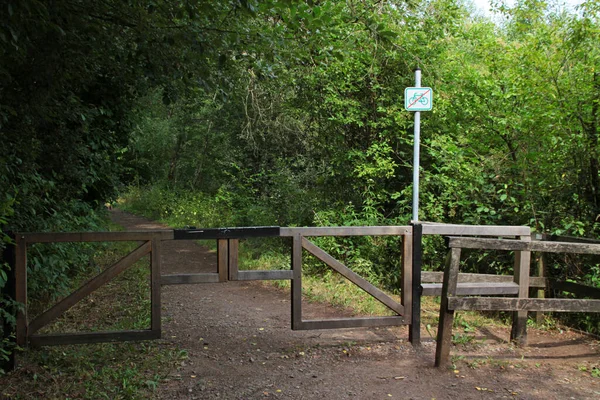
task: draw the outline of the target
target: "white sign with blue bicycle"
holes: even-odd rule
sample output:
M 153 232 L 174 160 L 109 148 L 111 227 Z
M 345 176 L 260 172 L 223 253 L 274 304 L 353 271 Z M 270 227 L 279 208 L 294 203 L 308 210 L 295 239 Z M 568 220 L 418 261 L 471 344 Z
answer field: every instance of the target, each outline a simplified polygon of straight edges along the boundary
M 433 90 L 429 87 L 409 87 L 405 89 L 405 109 L 408 111 L 428 111 L 432 110 Z

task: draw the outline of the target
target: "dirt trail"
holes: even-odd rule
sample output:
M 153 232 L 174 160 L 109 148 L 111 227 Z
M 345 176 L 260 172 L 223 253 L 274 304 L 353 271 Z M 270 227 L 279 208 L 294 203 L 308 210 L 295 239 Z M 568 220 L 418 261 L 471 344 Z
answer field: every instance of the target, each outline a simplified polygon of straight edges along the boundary
M 600 343 L 572 332 L 543 333 L 530 330 L 531 346 L 524 349 L 513 348 L 502 340 L 509 337 L 508 331 L 486 330 L 479 332 L 487 343 L 452 349 L 452 354 L 463 355 L 463 359 L 457 361 L 457 371 L 434 369 L 433 364 L 435 342 L 426 339 L 421 349 L 416 350 L 407 342 L 407 327 L 294 332 L 290 328 L 290 293 L 256 283 L 228 282 L 226 283 L 164 286 L 162 294 L 163 320 L 163 340 L 175 343 L 187 352 L 189 356 L 160 388 L 159 397 L 167 399 L 259 399 L 270 398 L 293 399 L 471 399 L 600 399 L 600 377 L 592 377 L 590 372 L 594 366 L 600 368 Z M 162 256 L 163 273 L 202 271 L 216 271 L 216 254 L 189 241 L 164 241 Z M 111 213 L 113 221 L 130 230 L 166 228 L 151 221 L 116 210 Z M 317 311 L 320 315 L 340 315 L 338 310 L 321 305 Z

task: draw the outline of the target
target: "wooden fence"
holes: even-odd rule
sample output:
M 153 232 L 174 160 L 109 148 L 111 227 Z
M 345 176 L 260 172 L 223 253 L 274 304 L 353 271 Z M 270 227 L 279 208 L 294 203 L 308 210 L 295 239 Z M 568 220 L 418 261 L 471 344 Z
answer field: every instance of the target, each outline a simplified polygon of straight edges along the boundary
M 268 227 L 119 232 L 53 233 L 15 233 L 15 246 L 4 255 L 11 259 L 14 267 L 14 299 L 25 306 L 17 315 L 16 339 L 19 345 L 45 345 L 150 339 L 161 338 L 160 285 L 207 283 L 235 281 L 283 279 L 291 281 L 291 328 L 295 330 L 326 329 L 399 325 L 409 325 L 409 340 L 415 345 L 420 345 L 420 310 L 421 296 L 442 295 L 436 357 L 436 365 L 443 365 L 448 361 L 453 314 L 455 310 L 498 310 L 515 311 L 511 338 L 525 344 L 527 312 L 531 310 L 548 311 L 585 311 L 596 312 L 600 310 L 600 300 L 528 299 L 529 288 L 546 289 L 548 280 L 542 276 L 530 277 L 531 252 L 555 252 L 589 254 L 600 254 L 600 243 L 573 243 L 532 241 L 530 228 L 522 226 L 479 226 L 418 223 L 410 226 L 334 227 L 292 228 Z M 137 248 L 30 322 L 27 315 L 27 247 L 34 243 L 79 242 L 99 242 L 104 241 L 141 241 Z M 151 326 L 145 330 L 75 333 L 44 335 L 37 333 L 78 302 L 128 268 L 142 257 L 150 253 L 151 289 Z M 303 256 L 305 251 L 369 294 L 396 314 L 392 316 L 305 320 L 302 316 L 302 274 Z M 397 274 L 401 284 L 400 303 L 316 245 L 310 238 L 325 236 L 335 237 L 352 236 L 396 236 L 402 239 L 402 254 L 401 267 L 392 273 Z M 217 240 L 217 273 L 174 274 L 162 275 L 160 260 L 162 242 L 166 240 L 198 240 L 203 239 Z M 239 239 L 253 237 L 280 237 L 290 239 L 291 261 L 289 270 L 244 271 L 239 269 Z M 515 251 L 514 276 L 503 276 L 479 274 L 458 274 L 461 248 Z M 444 272 L 421 272 L 423 235 L 463 236 L 449 238 L 450 252 Z M 600 299 L 600 290 L 569 282 L 550 282 L 551 287 Z M 495 297 L 489 298 L 458 296 L 482 296 L 514 295 L 518 298 Z
M 526 343 L 526 320 L 528 311 L 581 312 L 600 312 L 600 302 L 597 289 L 576 284 L 562 287 L 597 299 L 532 299 L 528 298 L 530 283 L 529 273 L 531 252 L 552 253 L 600 254 L 600 244 L 531 241 L 477 238 L 463 238 L 451 237 L 448 242 L 449 252 L 444 273 L 435 362 L 436 367 L 448 365 L 452 334 L 452 327 L 455 311 L 462 310 L 480 310 L 509 311 L 515 312 L 511 335 L 511 339 L 519 341 L 522 345 Z M 461 249 L 472 249 L 514 251 L 515 257 L 515 268 L 514 281 L 518 286 L 518 298 L 494 297 L 459 297 L 459 270 Z

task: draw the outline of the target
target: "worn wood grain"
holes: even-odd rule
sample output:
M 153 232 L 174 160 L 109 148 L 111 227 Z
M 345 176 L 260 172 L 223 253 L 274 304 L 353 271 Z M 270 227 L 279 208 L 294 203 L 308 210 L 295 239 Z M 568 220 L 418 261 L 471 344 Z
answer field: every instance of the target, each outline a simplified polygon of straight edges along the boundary
M 447 257 L 446 265 L 444 276 L 438 328 L 436 345 L 435 364 L 436 367 L 445 367 L 449 364 L 450 360 L 449 354 L 452 343 L 452 329 L 454 317 L 454 310 L 448 306 L 448 298 L 456 295 L 461 252 L 461 248 L 451 248 Z
M 456 294 L 464 296 L 469 295 L 517 295 L 519 292 L 519 285 L 513 282 L 476 282 L 478 283 L 472 282 L 462 283 L 458 282 Z M 442 283 L 431 283 L 429 284 L 422 284 L 422 296 L 440 296 L 442 293 Z
M 529 282 L 531 259 L 531 252 L 528 250 L 523 250 L 521 251 L 515 251 L 514 258 L 514 280 L 519 286 L 519 290 L 518 297 L 522 299 L 529 297 Z M 522 346 L 525 346 L 527 342 L 527 321 L 528 315 L 527 311 L 518 311 L 514 313 L 511 331 L 511 340 Z M 521 237 L 521 240 L 528 243 L 531 243 L 531 236 Z
M 512 236 L 523 236 L 530 235 L 531 229 L 526 226 L 493 226 L 471 225 L 463 225 L 445 224 L 421 222 L 423 231 L 423 235 L 461 235 L 484 236 L 501 236 L 505 237 Z
M 368 293 L 381 303 L 383 304 L 400 315 L 403 315 L 404 307 L 384 292 L 376 287 L 343 264 L 305 238 L 302 238 L 302 246 L 317 258 L 325 263 L 337 272 L 356 285 Z
M 480 282 L 499 283 L 513 282 L 514 280 L 512 275 L 477 274 L 477 273 L 459 273 L 458 278 L 458 283 L 476 283 Z M 421 275 L 421 282 L 426 283 L 441 283 L 443 280 L 443 272 L 427 272 L 423 271 Z M 545 288 L 547 285 L 547 278 L 530 276 L 529 283 L 529 287 L 538 288 Z
M 496 250 L 519 251 L 528 251 L 558 253 L 589 254 L 600 254 L 600 244 L 584 243 L 573 243 L 553 242 L 533 241 L 529 242 L 522 240 L 492 239 L 484 238 L 473 238 L 449 237 L 449 247 L 456 247 L 474 249 Z
M 63 313 L 85 297 L 109 281 L 132 265 L 145 255 L 151 252 L 152 248 L 151 242 L 145 242 L 129 254 L 124 257 L 116 263 L 102 272 L 45 312 L 32 321 L 29 325 L 27 334 L 32 335 L 44 326 L 58 317 Z
M 600 300 L 568 299 L 534 299 L 530 298 L 526 299 L 513 298 L 477 297 L 468 298 L 458 297 L 451 297 L 448 302 L 448 307 L 453 310 L 472 310 L 495 311 L 523 311 L 566 312 L 600 312 Z

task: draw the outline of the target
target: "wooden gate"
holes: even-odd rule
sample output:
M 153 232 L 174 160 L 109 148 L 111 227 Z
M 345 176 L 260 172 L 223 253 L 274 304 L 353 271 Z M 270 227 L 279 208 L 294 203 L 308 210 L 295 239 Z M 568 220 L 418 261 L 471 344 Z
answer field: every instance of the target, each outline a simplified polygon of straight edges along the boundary
M 136 340 L 158 339 L 161 335 L 161 285 L 209 283 L 244 280 L 291 280 L 291 329 L 298 330 L 383 326 L 411 324 L 412 281 L 412 226 L 380 226 L 372 227 L 279 228 L 275 227 L 232 228 L 119 232 L 43 233 L 20 233 L 15 235 L 15 256 L 13 261 L 15 273 L 15 300 L 24 306 L 17 315 L 16 344 L 23 346 L 29 344 L 36 346 Z M 141 241 L 140 246 L 40 315 L 30 321 L 27 314 L 27 246 L 36 243 L 80 242 L 102 242 L 106 241 Z M 146 254 L 150 254 L 151 288 L 151 325 L 149 329 L 143 330 L 49 334 L 38 334 L 39 330 L 56 319 L 82 299 L 124 271 Z M 302 262 L 303 250 L 308 252 L 395 312 L 395 316 L 313 320 L 302 320 Z M 310 241 L 307 237 L 319 237 L 324 236 L 402 236 L 402 267 L 396 272 L 401 280 L 401 303 L 370 283 Z M 160 256 L 161 242 L 165 240 L 200 240 L 216 239 L 218 252 L 218 271 L 214 273 L 175 274 L 161 275 Z M 240 239 L 251 237 L 288 237 L 291 241 L 291 270 L 240 271 L 238 267 L 238 248 Z
M 375 226 L 371 227 L 324 227 L 302 228 L 261 227 L 175 230 L 174 240 L 200 240 L 213 239 L 217 240 L 218 258 L 218 273 L 179 274 L 165 275 L 161 277 L 161 284 L 177 284 L 206 283 L 245 280 L 291 280 L 291 326 L 293 330 L 329 329 L 399 325 L 410 324 L 411 318 L 412 280 L 412 226 Z M 396 316 L 352 318 L 320 320 L 302 320 L 302 252 L 306 250 L 341 275 L 359 287 L 397 314 Z M 390 296 L 367 281 L 310 241 L 307 237 L 322 237 L 325 236 L 337 237 L 344 236 L 402 236 L 402 268 L 395 272 L 401 277 L 401 303 L 397 302 Z M 292 239 L 291 262 L 291 270 L 240 271 L 238 264 L 238 248 L 240 239 L 253 237 L 287 237 Z
M 160 303 L 160 249 L 162 240 L 172 239 L 173 231 L 133 231 L 131 232 L 93 232 L 71 233 L 19 233 L 15 235 L 15 257 L 13 261 L 15 274 L 15 300 L 23 305 L 17 316 L 16 336 L 17 344 L 21 346 L 31 344 L 35 346 L 120 341 L 143 340 L 160 338 L 161 334 Z M 142 242 L 136 249 L 102 272 L 30 322 L 27 315 L 28 298 L 27 293 L 27 251 L 28 245 L 37 243 L 80 242 L 105 242 L 108 241 L 137 241 Z M 137 261 L 146 254 L 150 254 L 151 325 L 149 329 L 143 330 L 112 331 L 104 332 L 69 333 L 45 335 L 37 334 L 39 330 L 56 319 L 82 299 L 130 267 Z

